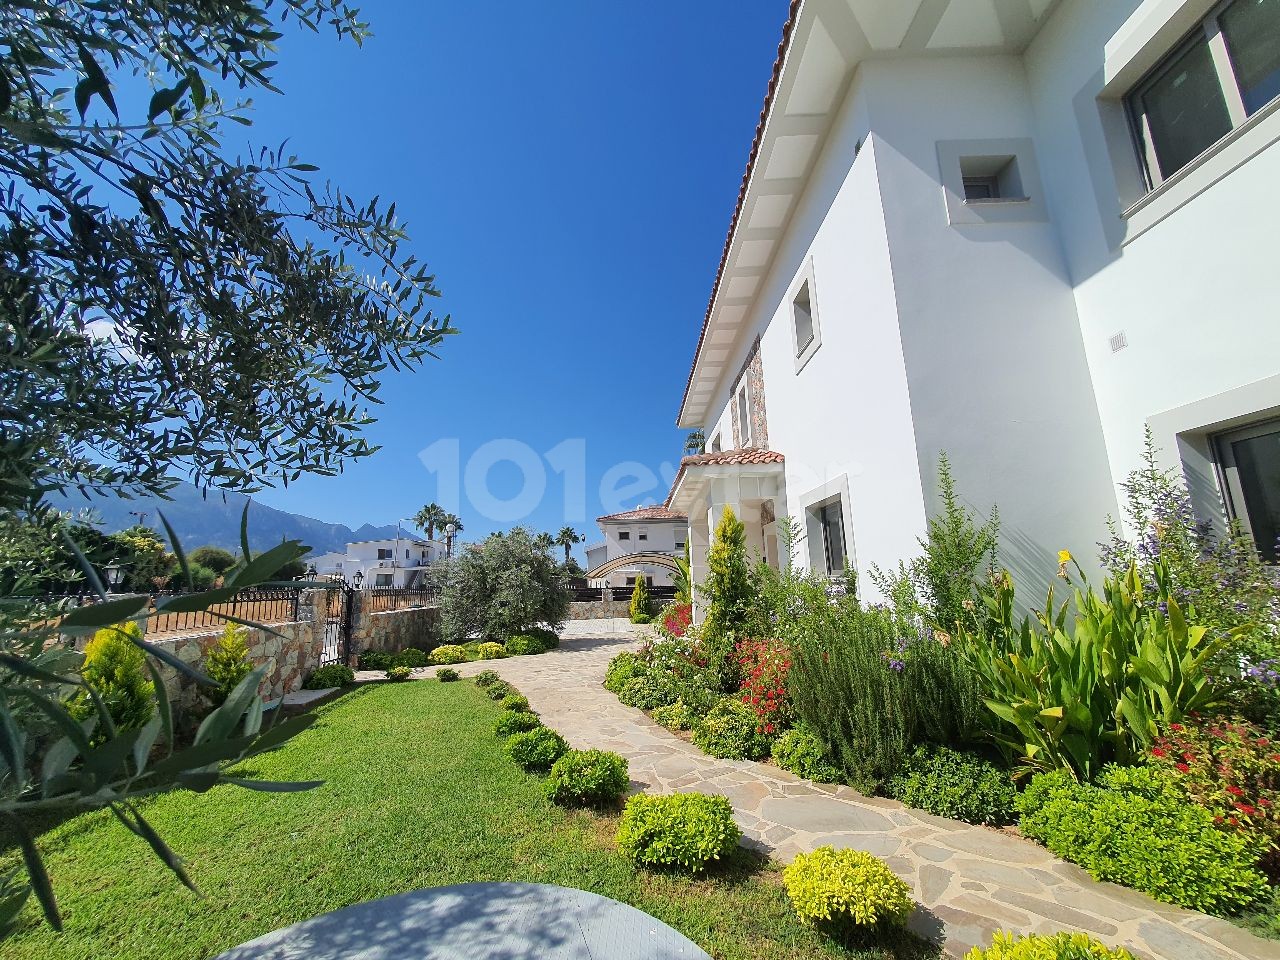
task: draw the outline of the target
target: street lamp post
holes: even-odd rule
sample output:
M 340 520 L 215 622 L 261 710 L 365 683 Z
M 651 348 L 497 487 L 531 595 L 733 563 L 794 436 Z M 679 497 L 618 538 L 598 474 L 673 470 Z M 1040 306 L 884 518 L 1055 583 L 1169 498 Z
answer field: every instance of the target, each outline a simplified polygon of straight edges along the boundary
M 124 568 L 118 563 L 114 562 L 104 567 L 103 571 L 107 581 L 108 593 L 116 592 L 116 588 L 123 582 L 124 576 Z
M 360 590 L 362 587 L 364 576 L 363 571 L 357 570 L 353 577 L 353 584 L 356 590 Z
M 451 558 L 453 539 L 458 530 L 455 524 L 450 523 L 445 526 L 446 542 L 446 559 Z

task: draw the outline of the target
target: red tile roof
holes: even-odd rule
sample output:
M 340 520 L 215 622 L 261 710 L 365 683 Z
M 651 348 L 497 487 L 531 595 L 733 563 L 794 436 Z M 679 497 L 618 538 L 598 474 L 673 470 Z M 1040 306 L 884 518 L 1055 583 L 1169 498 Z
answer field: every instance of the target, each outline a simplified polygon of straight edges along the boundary
M 782 464 L 786 461 L 782 453 L 769 450 L 748 448 L 709 453 L 684 457 L 667 498 L 667 504 L 678 486 L 687 468 L 714 465 L 739 465 L 746 466 L 753 465 Z
M 614 521 L 661 521 L 665 520 L 674 521 L 687 521 L 687 515 L 667 509 L 664 505 L 655 505 L 597 518 L 597 522 Z
M 681 403 L 681 413 L 688 400 L 697 359 L 706 336 L 718 290 L 726 268 L 732 240 L 743 209 L 749 184 L 763 139 L 765 127 L 777 92 L 780 78 L 801 5 L 802 0 L 791 0 L 787 20 L 784 26 L 771 76 L 745 170 L 717 272 Z

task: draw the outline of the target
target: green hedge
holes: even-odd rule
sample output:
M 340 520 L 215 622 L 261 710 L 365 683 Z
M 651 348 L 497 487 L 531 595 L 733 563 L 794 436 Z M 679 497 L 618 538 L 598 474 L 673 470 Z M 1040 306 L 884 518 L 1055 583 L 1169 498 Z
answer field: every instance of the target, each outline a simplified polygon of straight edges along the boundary
M 772 744 L 770 738 L 757 732 L 758 716 L 750 706 L 735 697 L 725 697 L 704 717 L 698 720 L 693 727 L 693 742 L 706 753 L 717 758 L 755 760 L 769 754 Z
M 635 795 L 627 802 L 615 838 L 622 853 L 640 866 L 676 868 L 691 872 L 704 871 L 712 862 L 728 856 L 737 846 L 742 834 L 732 818 L 732 806 L 725 797 L 691 793 L 669 795 Z
M 1015 820 L 1016 789 L 1009 773 L 976 756 L 941 747 L 919 746 L 909 755 L 900 772 L 888 784 L 888 794 L 909 806 L 937 815 L 976 824 L 999 826 Z
M 597 750 L 571 750 L 556 760 L 552 767 L 546 787 L 549 798 L 556 803 L 566 805 L 612 804 L 626 793 L 630 785 L 627 760 L 616 753 Z

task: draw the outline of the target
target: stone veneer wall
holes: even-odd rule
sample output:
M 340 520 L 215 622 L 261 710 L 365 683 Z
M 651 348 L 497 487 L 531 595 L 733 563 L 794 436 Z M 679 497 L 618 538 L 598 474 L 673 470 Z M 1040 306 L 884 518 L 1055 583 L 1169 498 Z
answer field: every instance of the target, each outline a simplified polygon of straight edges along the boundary
M 428 652 L 441 643 L 439 632 L 440 611 L 438 607 L 421 607 L 369 614 L 360 608 L 361 596 L 357 594 L 352 598 L 358 607 L 353 611 L 350 649 L 353 660 L 358 653 L 370 650 L 398 651 L 405 648 L 414 647 Z
M 630 603 L 629 599 L 622 600 L 617 599 L 609 601 L 598 601 L 570 602 L 569 607 L 568 620 L 600 619 L 624 617 L 630 617 Z

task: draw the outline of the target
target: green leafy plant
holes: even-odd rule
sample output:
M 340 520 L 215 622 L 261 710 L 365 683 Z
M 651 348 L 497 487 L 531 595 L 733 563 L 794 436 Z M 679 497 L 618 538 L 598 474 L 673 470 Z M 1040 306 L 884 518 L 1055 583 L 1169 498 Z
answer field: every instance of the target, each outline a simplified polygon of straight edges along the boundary
M 429 661 L 428 654 L 421 650 L 414 648 L 406 648 L 395 654 L 391 662 L 392 666 L 399 666 L 414 669 L 426 667 Z
M 691 729 L 693 723 L 696 718 L 683 701 L 679 701 L 653 709 L 652 719 L 657 723 L 673 731 L 683 731 Z
M 651 603 L 647 578 L 643 575 L 637 575 L 635 579 L 629 609 L 630 620 L 634 624 L 646 624 L 650 622 L 652 614 Z
M 1143 583 L 1134 565 L 1121 577 L 1106 577 L 1100 597 L 1089 586 L 1074 593 L 1075 616 L 1068 624 L 1068 603 L 1057 604 L 1051 587 L 1043 611 L 1014 625 L 1014 587 L 1007 573 L 999 579 L 989 602 L 988 629 L 962 629 L 960 646 L 984 682 L 989 730 L 995 741 L 1032 768 L 1046 769 L 1067 768 L 1088 781 L 1108 762 L 1133 763 L 1154 743 L 1159 727 L 1181 722 L 1192 712 L 1211 710 L 1223 702 L 1223 687 L 1213 683 L 1208 666 L 1229 639 L 1187 622 L 1179 602 L 1169 593 L 1163 564 L 1156 562 L 1157 582 L 1154 590 Z M 1064 577 L 1072 556 L 1064 550 L 1060 556 Z
M 410 680 L 412 676 L 412 668 L 401 665 L 390 667 L 386 672 L 386 679 L 397 682 Z
M 1078 782 L 1068 770 L 1037 774 L 1017 800 L 1022 833 L 1045 844 L 1054 853 L 1081 866 L 1097 879 L 1137 888 L 1159 900 L 1211 913 L 1234 912 L 1263 896 L 1267 882 L 1256 866 L 1262 844 L 1255 838 L 1217 828 L 1211 812 L 1189 801 L 1165 772 L 1154 769 L 1108 766 L 1099 775 L 1097 785 Z
M 476 548 L 463 551 L 453 559 L 433 566 L 433 575 L 441 587 L 440 599 L 442 627 L 444 635 L 453 639 L 479 635 L 483 640 L 501 642 L 514 635 L 531 633 L 531 628 L 542 626 L 558 628 L 568 614 L 569 595 L 561 580 L 558 562 L 551 554 L 553 543 L 550 538 L 535 535 L 523 527 L 516 527 L 509 531 L 491 534 Z
M 367 650 L 360 653 L 357 657 L 357 668 L 362 671 L 377 670 L 385 670 L 393 665 L 393 655 L 388 652 L 379 650 Z
M 500 701 L 510 694 L 517 692 L 514 687 L 505 681 L 500 680 L 490 684 L 484 688 L 486 695 L 491 699 L 495 701 Z
M 709 574 L 700 589 L 705 599 L 706 613 L 701 628 L 699 645 L 701 657 L 709 669 L 717 675 L 721 689 L 726 691 L 737 689 L 739 674 L 732 654 L 737 640 L 743 636 L 753 597 L 753 591 L 745 543 L 745 528 L 732 509 L 727 506 L 716 528 L 707 560 Z
M 1050 935 L 1032 934 L 1020 936 L 1005 932 L 997 932 L 989 948 L 975 947 L 966 954 L 963 960 L 1134 960 L 1133 955 L 1122 947 L 1111 948 L 1083 933 L 1062 932 Z
M 694 873 L 704 871 L 714 862 L 729 856 L 738 845 L 742 833 L 733 819 L 732 805 L 725 797 L 693 793 L 681 793 L 669 795 L 636 794 L 627 801 L 615 838 L 621 852 L 638 865 L 654 868 L 672 868 Z
M 531 626 L 523 631 L 523 635 L 530 636 L 541 643 L 545 651 L 558 648 L 560 644 L 560 637 L 556 630 L 540 626 Z
M 706 753 L 714 757 L 730 759 L 758 759 L 768 754 L 773 738 L 758 732 L 756 712 L 737 697 L 725 697 L 707 715 L 699 719 L 693 727 L 693 742 Z
M 510 655 L 514 656 L 521 655 L 535 655 L 543 653 L 548 649 L 541 638 L 526 634 L 517 634 L 507 639 L 506 652 Z
M 304 684 L 304 688 L 309 690 L 337 688 L 354 683 L 355 678 L 354 673 L 350 668 L 342 664 L 335 663 L 326 665 L 318 668 L 312 672 Z
M 530 771 L 548 771 L 556 761 L 568 751 L 568 744 L 560 734 L 542 725 L 525 732 L 515 734 L 506 739 L 505 748 L 508 755 L 521 767 Z
M 155 683 L 148 676 L 146 657 L 137 641 L 142 635 L 136 622 L 128 622 L 107 627 L 96 632 L 86 646 L 80 673 L 85 687 L 68 703 L 68 711 L 80 723 L 100 716 L 97 704 L 101 703 L 116 731 L 125 732 L 140 729 L 150 721 L 156 710 Z M 97 740 L 102 743 L 109 731 L 102 729 Z
M 221 704 L 252 669 L 247 641 L 248 629 L 228 621 L 215 646 L 206 659 L 204 666 L 206 675 L 215 683 L 215 687 L 203 688 L 206 695 L 216 704 Z
M 888 795 L 907 805 L 935 815 L 977 824 L 999 826 L 1015 820 L 1016 789 L 1009 773 L 974 755 L 962 753 L 944 747 L 918 746 L 907 758 L 900 772 L 888 782 Z
M 546 786 L 548 797 L 555 803 L 572 806 L 609 804 L 615 802 L 626 793 L 630 785 L 627 760 L 616 753 L 597 750 L 570 750 L 553 763 Z
M 515 734 L 527 732 L 542 726 L 540 718 L 532 712 L 504 712 L 495 723 L 495 734 L 500 737 L 506 738 Z
M 529 710 L 529 702 L 527 698 L 518 692 L 512 692 L 501 699 L 500 704 L 503 709 L 518 712 L 524 712 Z
M 672 703 L 673 694 L 670 685 L 664 677 L 654 674 L 646 674 L 629 681 L 619 693 L 619 699 L 623 704 L 645 710 L 651 710 Z
M 826 747 L 815 733 L 804 723 L 783 733 L 773 744 L 771 755 L 773 762 L 783 769 L 807 779 L 822 783 L 840 783 L 842 778 L 841 772 L 828 758 Z
M 436 647 L 429 656 L 429 662 L 434 665 L 451 665 L 466 662 L 468 658 L 467 652 L 463 646 L 454 644 L 447 644 Z
M 476 674 L 473 679 L 477 686 L 487 687 L 502 680 L 500 676 L 495 670 L 483 670 Z
M 904 926 L 914 907 L 909 888 L 883 861 L 867 852 L 850 849 L 837 850 L 830 846 L 822 846 L 807 854 L 800 854 L 783 870 L 783 884 L 802 922 L 842 932 Z
M 629 651 L 624 651 L 613 658 L 609 663 L 606 669 L 604 684 L 605 689 L 618 694 L 630 681 L 646 674 L 647 666 L 644 660 L 636 653 Z
M 454 682 L 460 680 L 461 676 L 457 670 L 450 667 L 441 667 L 436 672 L 436 678 L 442 682 Z
M 507 656 L 510 651 L 501 644 L 493 642 L 482 642 L 476 646 L 476 657 L 480 660 L 485 660 L 498 659 Z

